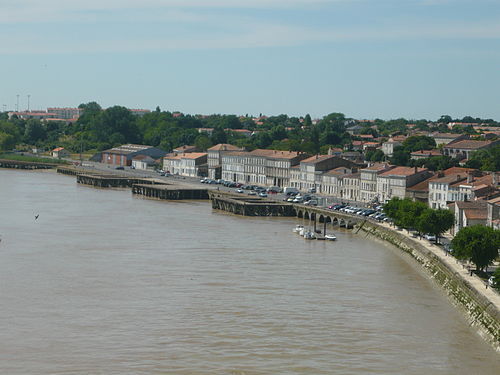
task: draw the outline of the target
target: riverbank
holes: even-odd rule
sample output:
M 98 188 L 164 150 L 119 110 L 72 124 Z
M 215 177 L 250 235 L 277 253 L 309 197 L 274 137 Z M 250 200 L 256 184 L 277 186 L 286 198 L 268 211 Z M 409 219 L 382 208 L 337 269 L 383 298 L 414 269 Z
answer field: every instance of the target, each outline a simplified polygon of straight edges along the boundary
M 475 328 L 483 339 L 493 346 L 496 351 L 500 353 L 500 295 L 467 269 L 457 260 L 448 254 L 441 248 L 423 239 L 414 238 L 407 234 L 390 227 L 387 223 L 366 222 L 361 228 L 363 232 L 389 243 L 395 246 L 413 258 L 447 294 L 455 306 L 465 313 L 471 326 Z

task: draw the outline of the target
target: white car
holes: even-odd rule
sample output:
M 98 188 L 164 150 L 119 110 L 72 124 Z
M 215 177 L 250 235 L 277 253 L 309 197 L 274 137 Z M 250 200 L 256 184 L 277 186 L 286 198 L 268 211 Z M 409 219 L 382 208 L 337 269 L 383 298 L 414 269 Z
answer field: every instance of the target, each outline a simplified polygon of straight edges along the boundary
M 436 236 L 434 235 L 429 234 L 425 234 L 424 237 L 426 239 L 429 241 L 436 241 Z
M 494 287 L 496 284 L 495 276 L 491 276 L 488 280 L 488 282 L 489 286 Z
M 239 188 L 235 191 L 238 193 L 243 193 L 244 191 L 240 188 Z

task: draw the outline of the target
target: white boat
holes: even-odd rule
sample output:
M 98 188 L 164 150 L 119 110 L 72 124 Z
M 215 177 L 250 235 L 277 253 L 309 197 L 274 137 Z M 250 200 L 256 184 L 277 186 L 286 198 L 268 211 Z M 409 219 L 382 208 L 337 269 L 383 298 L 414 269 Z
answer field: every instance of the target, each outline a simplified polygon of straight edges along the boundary
M 301 229 L 302 231 L 304 227 L 303 225 L 296 225 L 296 226 L 293 230 L 294 233 L 300 233 Z
M 326 240 L 335 241 L 337 239 L 335 235 L 331 234 L 327 234 L 326 236 L 325 234 L 325 238 Z
M 314 233 L 315 232 L 310 231 L 306 231 L 304 234 L 304 239 L 305 239 L 309 240 L 316 239 L 316 237 Z
M 307 232 L 305 228 L 301 228 L 298 233 L 300 236 L 304 236 L 306 232 Z

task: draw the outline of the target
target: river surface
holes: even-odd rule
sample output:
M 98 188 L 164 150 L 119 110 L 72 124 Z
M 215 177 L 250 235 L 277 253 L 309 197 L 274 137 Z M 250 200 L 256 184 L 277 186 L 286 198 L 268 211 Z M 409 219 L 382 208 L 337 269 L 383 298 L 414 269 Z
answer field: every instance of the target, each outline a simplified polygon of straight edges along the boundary
M 346 231 L 336 231 L 338 242 L 306 241 L 291 232 L 296 219 L 238 217 L 215 211 L 205 202 L 167 202 L 134 198 L 129 190 L 101 190 L 78 185 L 74 178 L 49 172 L 0 171 L 0 374 L 82 374 L 312 374 L 494 374 L 500 370 L 500 358 L 467 324 L 465 318 L 419 270 L 392 248 Z

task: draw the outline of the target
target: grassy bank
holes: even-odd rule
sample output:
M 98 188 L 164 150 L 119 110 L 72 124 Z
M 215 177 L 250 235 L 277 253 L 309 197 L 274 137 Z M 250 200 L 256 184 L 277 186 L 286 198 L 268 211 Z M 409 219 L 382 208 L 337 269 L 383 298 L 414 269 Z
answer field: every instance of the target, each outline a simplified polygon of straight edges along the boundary
M 55 159 L 51 158 L 47 158 L 32 156 L 28 156 L 19 154 L 15 154 L 3 153 L 1 154 L 0 155 L 0 159 L 9 160 L 28 162 L 44 163 L 57 164 L 68 164 L 68 162 L 64 160 Z

